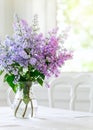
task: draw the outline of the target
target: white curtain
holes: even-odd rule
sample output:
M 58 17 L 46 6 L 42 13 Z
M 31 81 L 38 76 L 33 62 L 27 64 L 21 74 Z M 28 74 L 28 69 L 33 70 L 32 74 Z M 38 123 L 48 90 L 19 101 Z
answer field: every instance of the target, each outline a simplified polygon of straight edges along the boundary
M 33 16 L 35 14 L 37 14 L 39 18 L 39 23 L 41 24 L 39 24 L 42 31 L 45 32 L 50 29 L 56 26 L 56 0 L 28 0 L 27 5 L 27 17 L 30 21 L 32 15 Z
M 12 26 L 14 14 L 18 14 L 20 17 L 26 19 L 30 24 L 32 20 L 32 18 L 36 13 L 38 16 L 38 17 L 39 24 L 41 31 L 45 33 L 48 30 L 55 27 L 56 25 L 56 0 L 0 0 L 0 17 L 1 15 L 0 22 L 0 35 L 1 33 L 3 37 L 6 34 L 12 34 Z

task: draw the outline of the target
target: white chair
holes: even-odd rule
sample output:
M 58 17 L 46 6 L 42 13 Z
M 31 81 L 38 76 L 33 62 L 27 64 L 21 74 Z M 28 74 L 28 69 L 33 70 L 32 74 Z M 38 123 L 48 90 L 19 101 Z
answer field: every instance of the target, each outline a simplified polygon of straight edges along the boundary
M 75 104 L 77 97 L 78 93 L 77 92 L 77 88 L 81 85 L 86 86 L 88 85 L 90 91 L 89 95 L 91 96 L 89 97 L 90 101 L 89 112 L 93 112 L 93 76 L 91 74 L 83 73 L 82 74 L 73 76 L 69 75 L 61 75 L 61 76 L 57 78 L 52 80 L 50 83 L 50 89 L 49 87 L 48 91 L 49 107 L 54 107 L 54 104 L 55 96 L 53 95 L 55 87 L 58 87 L 56 86 L 61 85 L 63 87 L 64 85 L 68 85 L 72 86 L 69 88 L 71 88 L 70 90 L 70 94 L 69 109 L 71 110 L 75 110 Z
M 73 77 L 72 77 L 69 75 L 64 75 L 66 76 L 62 75 L 61 76 L 56 78 L 55 80 L 55 78 L 51 80 L 50 84 L 50 88 L 48 90 L 48 95 L 49 103 L 49 107 L 54 107 L 54 102 L 55 98 L 54 100 L 54 94 L 53 96 L 54 92 L 55 87 L 59 86 L 62 87 L 65 85 L 69 85 L 73 88 L 72 86 L 74 86 L 74 82 L 72 81 L 74 81 Z
M 87 111 L 92 112 L 93 112 L 93 75 L 85 73 L 83 74 L 81 74 L 75 77 L 74 84 L 71 89 L 71 93 L 69 94 L 71 94 L 70 103 L 70 108 L 71 110 L 75 110 L 75 103 L 78 93 L 77 92 L 77 88 L 82 85 L 83 86 L 88 86 L 90 91 L 89 94 L 89 98 L 90 102 L 89 105 L 90 103 L 89 110 Z M 83 98 L 83 95 L 82 96 Z

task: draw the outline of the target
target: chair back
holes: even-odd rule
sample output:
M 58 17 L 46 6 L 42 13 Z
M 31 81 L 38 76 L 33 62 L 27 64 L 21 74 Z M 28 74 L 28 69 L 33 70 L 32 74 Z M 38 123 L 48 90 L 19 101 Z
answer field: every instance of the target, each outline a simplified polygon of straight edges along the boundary
M 88 86 L 89 92 L 89 98 L 90 102 L 89 105 L 90 103 L 89 110 L 87 111 L 92 112 L 93 112 L 93 75 L 85 73 L 84 73 L 77 75 L 73 76 L 69 74 L 70 75 L 62 75 L 61 73 L 60 77 L 56 78 L 51 80 L 50 84 L 50 88 L 48 89 L 48 93 L 49 107 L 55 107 L 55 97 L 58 95 L 54 95 L 54 91 L 57 86 L 63 87 L 69 85 L 70 87 L 70 95 L 69 93 L 70 97 L 69 104 L 69 109 L 71 110 L 75 110 L 75 107 L 77 96 L 79 93 L 78 94 L 77 90 L 82 84 L 85 88 L 85 86 Z

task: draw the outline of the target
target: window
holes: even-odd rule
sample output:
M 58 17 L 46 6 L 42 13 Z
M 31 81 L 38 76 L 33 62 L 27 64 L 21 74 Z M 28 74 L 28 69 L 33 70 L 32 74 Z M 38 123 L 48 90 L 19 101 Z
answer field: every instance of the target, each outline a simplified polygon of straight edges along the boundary
M 63 28 L 70 25 L 71 28 L 69 32 L 69 36 L 65 44 L 69 47 L 74 50 L 74 54 L 73 59 L 66 63 L 64 67 L 63 68 L 64 71 L 93 71 L 93 0 L 57 0 L 57 18 L 56 16 L 57 22 L 57 26 L 62 29 Z

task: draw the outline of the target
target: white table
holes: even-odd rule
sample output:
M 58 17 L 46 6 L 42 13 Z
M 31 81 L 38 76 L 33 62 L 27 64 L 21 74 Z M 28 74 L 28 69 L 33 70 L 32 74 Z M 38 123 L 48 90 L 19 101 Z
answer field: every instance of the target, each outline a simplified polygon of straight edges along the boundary
M 93 113 L 74 112 L 72 111 L 60 109 L 54 109 L 46 107 L 43 107 L 39 106 L 38 108 L 38 112 L 36 117 L 35 118 L 27 119 L 19 119 L 14 117 L 12 112 L 10 108 L 8 107 L 0 107 L 0 130 L 93 130 Z

